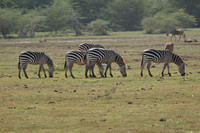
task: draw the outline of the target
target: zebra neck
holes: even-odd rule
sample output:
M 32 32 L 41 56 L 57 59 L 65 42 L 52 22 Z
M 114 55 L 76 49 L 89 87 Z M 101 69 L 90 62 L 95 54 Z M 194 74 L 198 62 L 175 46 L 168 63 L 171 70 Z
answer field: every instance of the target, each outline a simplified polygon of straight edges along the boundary
M 178 66 L 180 66 L 183 62 L 181 58 L 177 55 L 175 54 L 173 54 L 172 58 L 172 62 L 176 64 Z
M 52 60 L 50 60 L 52 59 L 47 56 L 47 63 L 48 67 L 53 67 L 54 65 Z

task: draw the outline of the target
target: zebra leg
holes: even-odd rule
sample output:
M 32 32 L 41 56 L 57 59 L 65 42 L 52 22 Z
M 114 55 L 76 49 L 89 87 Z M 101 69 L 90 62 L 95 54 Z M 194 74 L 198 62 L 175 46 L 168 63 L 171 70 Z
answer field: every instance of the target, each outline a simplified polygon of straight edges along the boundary
M 141 76 L 142 78 L 143 76 L 143 70 L 146 64 L 146 60 L 145 59 L 144 60 L 142 56 L 141 67 L 141 74 L 140 72 Z
M 107 71 L 109 67 L 110 69 L 110 62 L 109 65 L 108 63 L 104 74 L 105 76 L 106 78 L 107 76 Z
M 102 64 L 101 63 L 97 63 L 99 70 L 99 74 L 100 72 L 101 77 L 104 77 L 103 72 L 104 69 Z
M 41 69 L 43 66 L 41 63 L 39 67 L 38 77 L 41 78 L 40 73 Z
M 164 71 L 167 65 L 167 63 L 165 63 L 161 74 L 162 74 L 163 78 L 164 76 Z
M 168 75 L 171 76 L 171 74 L 169 70 L 169 62 L 167 66 L 168 70 Z
M 74 63 L 69 62 L 69 68 L 70 74 L 72 78 L 75 78 L 72 73 L 72 70 Z
M 19 79 L 21 79 L 20 72 L 21 74 L 21 67 L 20 62 L 19 60 L 18 67 L 19 70 L 18 75 Z
M 111 70 L 111 64 L 110 67 L 110 76 L 113 77 Z
M 95 73 L 94 75 L 94 70 L 95 64 L 91 64 L 92 77 L 96 77 Z
M 27 64 L 26 63 L 23 67 L 23 71 L 25 75 L 26 78 L 28 78 L 28 77 L 26 73 Z
M 44 73 L 45 78 L 47 78 L 44 67 L 42 65 L 42 69 Z
M 89 69 L 89 62 L 88 62 L 85 67 L 85 77 L 88 78 L 87 74 Z
M 65 62 L 64 66 L 65 74 L 66 79 L 67 77 L 68 65 L 66 59 Z
M 147 65 L 147 69 L 148 69 L 149 76 L 153 77 L 153 76 L 150 71 L 151 61 L 149 61 Z

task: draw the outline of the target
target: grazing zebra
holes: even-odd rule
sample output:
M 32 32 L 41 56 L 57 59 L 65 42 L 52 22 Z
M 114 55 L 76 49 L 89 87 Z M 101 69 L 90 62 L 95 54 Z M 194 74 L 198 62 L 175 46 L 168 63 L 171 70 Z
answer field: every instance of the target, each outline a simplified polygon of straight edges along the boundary
M 107 73 L 108 67 L 110 70 L 110 74 L 112 78 L 113 76 L 111 72 L 111 64 L 112 62 L 116 62 L 119 65 L 121 74 L 125 77 L 127 76 L 126 72 L 126 68 L 125 63 L 123 59 L 120 55 L 116 53 L 112 50 L 107 50 L 100 48 L 91 48 L 93 49 L 88 50 L 87 57 L 87 61 L 85 73 L 86 78 L 88 78 L 87 74 L 89 67 L 92 71 L 93 78 L 94 77 L 96 77 L 94 73 L 94 67 L 96 63 L 106 63 L 107 65 L 105 72 L 105 78 Z
M 65 76 L 67 79 L 67 71 L 69 68 L 72 79 L 73 78 L 75 78 L 72 73 L 72 69 L 74 64 L 75 63 L 79 65 L 85 65 L 87 61 L 86 60 L 86 54 L 84 52 L 78 51 L 70 51 L 66 54 L 64 67 L 65 71 Z M 100 64 L 97 64 L 99 68 L 99 72 L 103 78 L 103 68 L 102 64 L 98 63 Z
M 104 47 L 98 44 L 91 44 L 83 43 L 79 45 L 79 50 L 83 52 L 87 52 L 89 49 L 94 48 L 104 48 Z
M 46 64 L 48 65 L 49 69 L 48 68 L 49 77 L 53 77 L 54 65 L 53 61 L 52 60 L 49 56 L 45 55 L 45 53 L 41 52 L 27 51 L 23 51 L 25 52 L 21 52 L 19 56 L 19 61 L 18 66 L 19 72 L 18 77 L 21 79 L 20 73 L 22 68 L 24 72 L 26 78 L 28 78 L 27 74 L 26 73 L 26 69 L 28 64 L 32 64 L 35 65 L 39 64 L 39 71 L 38 75 L 40 79 L 40 73 L 41 69 L 43 70 L 45 78 L 47 77 L 43 65 Z
M 167 42 L 165 45 L 165 50 L 170 50 L 168 51 L 173 52 L 174 46 L 175 45 L 171 42 Z
M 169 71 L 169 63 L 171 62 L 175 63 L 178 67 L 179 73 L 180 71 L 181 76 L 184 76 L 185 74 L 185 65 L 182 59 L 177 55 L 169 51 L 163 50 L 147 49 L 148 50 L 144 50 L 143 54 L 142 52 L 141 70 L 141 78 L 143 75 L 143 68 L 145 67 L 146 63 L 148 63 L 147 68 L 150 76 L 152 77 L 152 75 L 150 71 L 151 62 L 154 61 L 152 62 L 159 63 L 164 63 L 164 66 L 162 72 L 162 76 L 164 76 L 164 71 L 167 65 L 168 71 L 168 75 L 171 76 L 170 72 Z
M 175 35 L 179 35 L 179 39 L 178 42 L 180 40 L 181 36 L 182 35 L 184 39 L 185 40 L 186 40 L 186 36 L 183 30 L 181 29 L 174 29 L 170 31 L 166 34 L 168 35 L 166 36 L 171 35 L 171 37 L 170 41 L 172 41 L 172 37 L 174 36 L 176 42 L 176 38 Z

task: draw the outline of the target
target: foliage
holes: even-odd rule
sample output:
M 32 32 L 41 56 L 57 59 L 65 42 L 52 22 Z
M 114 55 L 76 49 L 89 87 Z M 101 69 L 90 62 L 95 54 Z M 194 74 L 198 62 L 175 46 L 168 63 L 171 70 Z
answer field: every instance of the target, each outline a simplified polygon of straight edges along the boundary
M 142 23 L 145 33 L 150 33 L 148 34 L 155 33 L 165 33 L 170 30 L 176 28 L 186 28 L 191 27 L 195 25 L 196 25 L 196 19 L 194 18 L 195 17 L 184 12 L 185 11 L 181 9 L 176 12 L 167 15 L 163 14 L 159 14 L 159 13 L 152 17 L 150 17 L 143 19 Z
M 67 1 L 61 0 L 55 0 L 53 5 L 51 6 L 53 7 L 48 8 L 46 14 L 47 12 L 46 20 L 46 24 L 49 30 L 54 31 L 55 33 L 55 35 L 57 35 L 57 31 L 62 29 L 68 26 L 71 21 L 71 17 L 74 17 L 74 12 L 71 6 Z
M 98 19 L 96 20 L 91 22 L 88 26 L 91 31 L 92 31 L 93 35 L 107 35 L 108 33 L 107 34 L 108 26 L 109 22 L 108 21 L 100 20 L 102 19 Z
M 121 31 L 122 30 L 129 31 L 137 29 L 140 25 L 140 23 L 144 16 L 145 12 L 145 4 L 144 0 L 115 0 L 112 2 L 107 6 L 108 10 L 107 9 L 108 18 L 110 19 L 111 23 L 116 25 L 116 27 L 119 27 Z
M 0 3 L 0 7 L 5 8 L 14 8 L 29 9 L 35 9 L 39 7 L 45 8 L 49 6 L 53 3 L 53 0 L 1 0 Z
M 37 12 L 35 11 L 31 11 L 31 12 L 21 15 L 18 20 L 18 36 L 21 37 L 34 37 L 37 26 L 38 25 L 39 25 L 42 21 L 43 23 L 45 18 L 43 16 L 39 16 Z
M 14 9 L 4 8 L 5 9 L 0 8 L 0 31 L 5 39 L 7 36 L 7 34 L 11 33 L 16 31 L 16 26 L 19 15 L 20 17 L 21 12 L 18 10 Z

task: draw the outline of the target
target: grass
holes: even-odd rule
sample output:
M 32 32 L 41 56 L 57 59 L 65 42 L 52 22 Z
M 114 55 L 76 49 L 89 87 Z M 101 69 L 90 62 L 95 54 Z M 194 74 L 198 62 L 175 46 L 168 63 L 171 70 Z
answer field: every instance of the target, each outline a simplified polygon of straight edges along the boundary
M 145 68 L 144 73 L 144 77 L 140 78 L 140 68 L 141 52 L 148 48 L 163 49 L 165 42 L 170 40 L 163 34 L 155 35 L 145 35 L 139 32 L 118 32 L 106 37 L 96 37 L 84 40 L 80 38 L 76 40 L 63 40 L 63 38 L 59 38 L 54 41 L 55 38 L 49 38 L 48 43 L 39 43 L 38 38 L 26 39 L 17 39 L 1 40 L 0 45 L 0 105 L 0 132 L 95 132 L 167 132 L 200 131 L 200 105 L 200 72 L 199 68 L 200 64 L 199 55 L 200 46 L 199 42 L 193 43 L 175 42 L 175 47 L 174 52 L 181 55 L 186 64 L 186 76 L 181 78 L 176 65 L 170 63 L 170 70 L 173 77 L 161 77 L 161 71 L 164 64 L 152 64 L 154 67 L 150 69 L 154 77 L 149 77 Z M 76 79 L 69 78 L 65 79 L 63 67 L 65 54 L 68 50 L 76 50 L 79 44 L 85 42 L 102 44 L 107 48 L 112 49 L 121 54 L 126 61 L 128 77 L 123 78 L 118 70 L 117 64 L 112 64 L 114 78 L 100 78 L 97 67 L 95 70 L 98 78 L 90 78 L 86 79 L 84 76 L 84 66 L 80 66 L 74 65 L 73 72 Z M 52 58 L 57 67 L 54 73 L 54 78 L 44 78 L 42 71 L 40 80 L 37 76 L 38 66 L 28 65 L 27 72 L 29 79 L 26 80 L 22 72 L 22 79 L 17 79 L 18 71 L 17 66 L 19 52 L 27 50 L 43 51 Z M 186 32 L 186 36 L 200 40 L 200 29 L 189 29 Z M 117 38 L 118 40 L 112 39 Z

